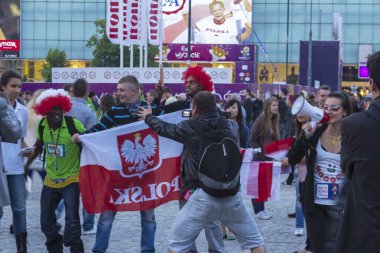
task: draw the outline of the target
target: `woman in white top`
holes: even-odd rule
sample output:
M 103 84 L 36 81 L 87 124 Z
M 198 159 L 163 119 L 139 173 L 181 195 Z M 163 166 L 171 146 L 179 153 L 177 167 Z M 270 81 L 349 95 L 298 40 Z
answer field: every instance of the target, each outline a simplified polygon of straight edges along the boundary
M 301 196 L 301 200 L 304 205 L 307 230 L 307 234 L 310 240 L 314 253 L 332 253 L 334 249 L 338 228 L 342 210 L 337 205 L 340 193 L 344 184 L 344 176 L 340 167 L 341 131 L 341 124 L 344 117 L 348 116 L 351 112 L 351 105 L 347 95 L 340 92 L 333 92 L 328 95 L 323 107 L 324 111 L 330 118 L 328 123 L 320 125 L 314 132 L 309 122 L 302 126 L 305 131 L 292 147 L 288 155 L 289 162 L 292 166 L 298 164 L 305 155 L 306 161 L 307 173 L 304 188 Z
M 26 252 L 26 237 L 27 233 L 26 214 L 26 192 L 23 159 L 22 155 L 20 153 L 21 149 L 27 147 L 24 138 L 26 137 L 28 120 L 28 113 L 26 108 L 16 100 L 20 97 L 22 81 L 20 75 L 10 69 L 1 75 L 1 88 L 8 97 L 14 109 L 18 119 L 20 121 L 22 130 L 22 136 L 15 144 L 1 142 L 1 148 L 2 156 L 4 161 L 3 165 L 7 175 L 8 187 L 13 217 L 13 232 L 16 238 L 17 252 Z

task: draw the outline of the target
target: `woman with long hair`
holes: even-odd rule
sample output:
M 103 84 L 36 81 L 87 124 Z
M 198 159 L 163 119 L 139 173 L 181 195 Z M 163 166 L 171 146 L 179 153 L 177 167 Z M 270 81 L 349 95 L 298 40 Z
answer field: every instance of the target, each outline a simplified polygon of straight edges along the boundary
M 105 115 L 103 114 L 107 113 L 112 107 L 112 106 L 116 105 L 117 102 L 113 95 L 106 93 L 101 96 L 100 101 L 99 108 L 96 113 L 98 121 L 99 120 Z
M 234 99 L 228 101 L 225 107 L 225 111 L 231 113 L 230 119 L 236 121 L 239 127 L 239 143 L 240 147 L 245 148 L 249 147 L 248 146 L 248 141 L 249 131 L 248 127 L 244 124 L 243 123 L 243 119 L 242 106 L 240 102 Z
M 323 106 L 324 112 L 330 117 L 329 122 L 319 126 L 314 130 L 309 122 L 302 126 L 303 131 L 300 137 L 294 144 L 288 154 L 289 163 L 292 165 L 299 164 L 305 155 L 307 172 L 303 190 L 301 194 L 301 200 L 304 206 L 305 216 L 307 228 L 307 233 L 314 253 L 328 253 L 333 252 L 335 244 L 342 208 L 338 203 L 345 180 L 340 163 L 341 137 L 341 126 L 343 118 L 347 116 L 352 112 L 350 100 L 346 94 L 339 92 L 333 92 L 328 95 Z
M 252 148 L 261 148 L 260 152 L 255 154 L 254 160 L 259 161 L 266 161 L 273 160 L 265 155 L 264 146 L 273 142 L 278 141 L 280 137 L 279 128 L 279 121 L 278 100 L 275 98 L 269 98 L 264 101 L 263 111 L 260 116 L 256 119 L 254 124 L 251 130 L 250 137 L 250 144 Z M 264 202 L 259 201 L 256 199 L 252 199 L 253 206 L 255 215 L 260 219 L 265 220 L 272 218 L 265 210 Z

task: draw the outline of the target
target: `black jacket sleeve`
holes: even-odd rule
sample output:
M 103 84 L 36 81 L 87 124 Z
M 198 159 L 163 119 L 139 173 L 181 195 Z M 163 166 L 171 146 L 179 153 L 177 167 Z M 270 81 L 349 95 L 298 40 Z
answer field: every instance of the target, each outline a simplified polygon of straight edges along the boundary
M 163 121 L 157 117 L 152 115 L 147 115 L 145 119 L 145 122 L 153 131 L 162 136 L 176 141 L 182 143 L 184 143 L 185 138 L 189 135 L 188 126 L 186 128 L 187 122 L 188 121 L 183 121 L 177 124 L 168 123 L 164 121 Z

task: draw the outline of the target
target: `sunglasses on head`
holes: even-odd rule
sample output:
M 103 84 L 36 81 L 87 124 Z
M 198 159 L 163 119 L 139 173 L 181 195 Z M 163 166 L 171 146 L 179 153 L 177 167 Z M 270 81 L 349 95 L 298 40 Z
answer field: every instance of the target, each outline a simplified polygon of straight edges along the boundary
M 327 106 L 329 105 L 324 105 L 323 109 L 327 111 L 328 110 L 332 111 L 333 112 L 337 112 L 340 108 L 342 106 L 338 105 L 333 105 Z

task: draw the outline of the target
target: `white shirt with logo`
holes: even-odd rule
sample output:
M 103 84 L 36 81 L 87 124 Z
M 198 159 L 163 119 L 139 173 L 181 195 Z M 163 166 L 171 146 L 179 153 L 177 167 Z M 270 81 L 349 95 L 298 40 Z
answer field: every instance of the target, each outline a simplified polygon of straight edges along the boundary
M 200 21 L 196 25 L 196 43 L 211 44 L 238 44 L 237 36 L 238 32 L 235 18 L 226 18 L 224 22 L 220 24 L 216 24 L 214 21 L 213 16 L 210 16 Z
M 21 137 L 16 144 L 12 143 L 1 142 L 1 150 L 4 162 L 3 165 L 7 175 L 16 175 L 24 173 L 24 161 L 23 157 L 18 154 L 22 148 L 21 143 Z M 15 112 L 21 124 L 22 132 L 22 137 L 25 137 L 27 133 L 28 123 L 28 112 L 25 106 L 16 101 Z
M 342 171 L 340 165 L 340 154 L 331 153 L 323 149 L 319 139 L 316 149 L 317 153 L 315 166 L 314 173 L 314 203 L 324 205 L 336 205 L 338 202 L 340 193 L 344 184 L 344 179 Z

